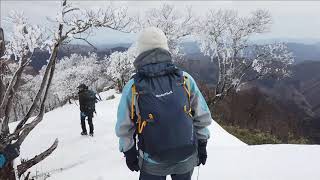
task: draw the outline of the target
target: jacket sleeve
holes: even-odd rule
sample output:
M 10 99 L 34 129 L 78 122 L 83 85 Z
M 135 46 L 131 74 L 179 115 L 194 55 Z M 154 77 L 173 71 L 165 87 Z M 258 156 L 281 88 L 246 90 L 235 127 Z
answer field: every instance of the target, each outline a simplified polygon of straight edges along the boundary
M 212 123 L 212 119 L 211 114 L 206 102 L 197 85 L 193 78 L 188 73 L 184 72 L 184 76 L 188 77 L 190 84 L 191 102 L 191 106 L 193 113 L 193 119 L 194 117 L 193 123 L 196 130 L 197 135 L 198 139 L 209 139 L 210 137 L 210 133 L 208 128 L 207 127 Z
M 116 134 L 119 138 L 119 148 L 120 152 L 125 152 L 132 148 L 135 144 L 134 137 L 135 131 L 135 127 L 133 122 L 131 121 L 130 116 L 131 99 L 132 95 L 131 88 L 133 84 L 134 80 L 130 80 L 125 86 L 122 92 L 122 94 L 118 108 L 117 115 L 117 120 L 115 129 L 116 133 Z
M 5 166 L 6 160 L 3 154 L 1 152 L 0 155 L 0 169 L 3 168 L 4 164 Z

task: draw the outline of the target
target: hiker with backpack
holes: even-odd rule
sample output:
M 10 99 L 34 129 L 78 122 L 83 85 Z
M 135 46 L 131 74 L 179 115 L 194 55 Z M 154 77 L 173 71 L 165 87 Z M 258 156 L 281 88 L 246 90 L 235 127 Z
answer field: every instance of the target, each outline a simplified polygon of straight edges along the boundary
M 97 102 L 98 98 L 96 97 L 96 93 L 88 89 L 88 85 L 87 87 L 85 84 L 81 84 L 77 87 L 78 89 L 79 100 L 80 108 L 81 113 L 80 111 L 81 126 L 82 130 L 81 135 L 88 135 L 85 121 L 87 117 L 87 119 L 89 127 L 89 135 L 92 136 L 94 135 L 94 126 L 92 121 L 93 115 L 95 111 L 95 103 Z
M 136 46 L 139 55 L 134 62 L 136 73 L 130 81 L 124 87 L 118 109 L 116 128 L 115 126 L 116 134 L 119 138 L 119 148 L 124 154 L 128 168 L 132 171 L 140 171 L 140 176 L 139 180 L 165 180 L 167 175 L 171 175 L 173 180 L 190 180 L 195 166 L 205 165 L 207 157 L 206 145 L 210 135 L 207 127 L 211 124 L 212 118 L 208 107 L 194 80 L 188 73 L 184 72 L 175 66 L 168 48 L 167 39 L 164 33 L 159 29 L 154 27 L 150 27 L 143 30 L 137 40 Z
M 3 151 L 0 152 L 0 169 L 2 168 L 8 163 L 12 161 L 20 155 L 20 147 L 13 144 L 10 144 L 6 146 L 3 150 Z

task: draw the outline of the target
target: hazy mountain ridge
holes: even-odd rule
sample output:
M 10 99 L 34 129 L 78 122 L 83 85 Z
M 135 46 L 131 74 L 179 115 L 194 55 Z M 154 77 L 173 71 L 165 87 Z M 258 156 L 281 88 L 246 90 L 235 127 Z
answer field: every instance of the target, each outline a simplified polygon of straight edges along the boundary
M 288 46 L 289 48 L 293 53 L 295 59 L 295 63 L 300 63 L 306 61 L 320 61 L 320 43 L 310 45 L 297 43 L 288 43 Z
M 103 57 L 110 54 L 115 51 L 124 51 L 128 49 L 131 45 L 131 43 L 119 43 L 117 44 L 112 44 L 100 45 L 96 47 L 96 49 L 90 46 L 84 45 L 76 45 L 70 44 L 61 48 L 58 54 L 58 59 L 62 58 L 62 57 L 71 55 L 72 53 L 76 53 L 84 55 L 90 52 L 96 52 L 98 55 L 98 57 Z M 295 64 L 300 63 L 306 61 L 320 61 L 320 42 L 315 44 L 289 43 L 288 44 L 289 49 L 292 51 L 295 58 Z M 208 59 L 209 57 L 203 56 L 198 45 L 196 42 L 182 42 L 182 50 L 186 55 L 187 59 L 196 60 Z M 40 70 L 42 66 L 46 64 L 46 62 L 49 57 L 49 53 L 46 51 L 36 51 L 32 59 L 31 66 L 35 68 L 35 70 Z
M 320 143 L 320 96 L 318 95 L 320 92 L 320 76 L 319 72 L 320 66 L 320 62 L 313 62 L 307 61 L 300 64 L 294 65 L 292 71 L 292 76 L 286 79 L 277 81 L 273 79 L 267 79 L 254 82 L 245 85 L 240 92 L 234 92 L 221 103 L 216 110 L 221 118 L 226 124 L 240 126 L 241 128 L 258 129 L 275 135 L 286 142 L 290 135 L 297 137 L 303 137 L 309 139 L 311 143 Z
M 310 104 L 313 112 L 314 112 L 317 117 L 320 117 L 320 95 L 319 97 L 320 89 L 320 72 L 319 74 L 320 67 L 320 63 L 311 61 L 309 62 L 305 62 L 299 65 L 300 66 L 295 66 L 294 72 L 295 72 L 294 76 L 292 78 L 296 81 L 301 82 L 297 85 L 301 93 L 305 96 L 307 100 Z
M 241 91 L 232 93 L 218 108 L 213 110 L 226 125 L 240 126 L 241 128 L 256 129 L 266 132 L 271 133 L 279 138 L 285 143 L 291 134 L 297 138 L 301 137 L 308 138 L 311 143 L 320 143 L 320 95 L 320 75 L 319 71 L 320 67 L 320 61 L 303 61 L 292 66 L 292 76 L 278 81 L 272 78 L 260 80 L 243 86 Z M 217 81 L 217 64 L 209 58 L 200 54 L 192 54 L 187 56 L 188 60 L 184 65 L 185 69 L 192 74 L 197 81 L 205 84 L 210 87 L 215 85 Z M 213 91 L 213 88 L 209 88 Z
M 320 75 L 319 71 L 320 67 L 320 43 L 311 45 L 295 43 L 288 43 L 289 48 L 293 49 L 293 52 L 296 57 L 296 62 L 293 67 L 292 72 L 292 77 L 279 81 L 272 79 L 267 79 L 252 83 L 241 93 L 232 95 L 223 106 L 222 114 L 229 114 L 229 116 L 224 116 L 225 120 L 230 123 L 236 125 L 246 128 L 255 128 L 270 132 L 274 132 L 285 139 L 289 132 L 293 133 L 297 136 L 310 137 L 316 141 L 314 142 L 320 143 L 320 95 Z M 215 62 L 210 60 L 210 58 L 201 54 L 198 45 L 192 42 L 187 42 L 183 44 L 183 49 L 186 53 L 185 58 L 188 60 L 183 63 L 183 67 L 194 76 L 195 79 L 213 87 L 217 80 L 217 67 Z M 109 48 L 100 49 L 96 50 L 88 46 L 71 45 L 62 49 L 57 57 L 69 56 L 71 53 L 86 54 L 89 52 L 96 52 L 100 58 L 110 54 L 115 51 L 125 51 L 131 44 L 116 44 L 113 46 L 108 45 Z M 45 64 L 49 54 L 44 51 L 35 53 L 32 65 L 37 71 Z
M 122 52 L 127 50 L 128 48 L 120 45 L 116 45 L 112 47 L 103 49 L 95 49 L 94 47 L 83 45 L 74 45 L 70 44 L 72 45 L 63 46 L 58 53 L 58 59 L 60 59 L 66 56 L 70 56 L 70 55 L 75 53 L 77 54 L 86 55 L 89 53 L 96 53 L 99 58 L 102 58 L 106 56 L 111 54 L 113 52 L 118 51 Z M 41 50 L 36 50 L 33 55 L 32 60 L 30 64 L 34 69 L 35 71 L 39 71 L 43 66 L 47 64 L 47 59 L 48 59 L 50 55 L 48 51 L 44 50 L 40 51 Z
M 292 52 L 294 56 L 296 65 L 297 64 L 306 61 L 320 61 L 320 41 L 319 43 L 311 44 L 307 44 L 291 42 L 288 42 L 287 45 L 290 51 L 292 51 Z M 183 43 L 183 50 L 188 56 L 190 55 L 201 54 L 199 46 L 194 42 L 187 42 Z

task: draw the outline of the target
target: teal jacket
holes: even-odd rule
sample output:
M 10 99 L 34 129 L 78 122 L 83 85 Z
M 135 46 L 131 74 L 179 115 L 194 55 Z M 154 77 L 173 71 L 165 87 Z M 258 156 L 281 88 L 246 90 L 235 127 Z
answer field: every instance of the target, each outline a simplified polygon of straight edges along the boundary
M 3 168 L 4 164 L 5 166 L 6 160 L 6 159 L 3 154 L 0 153 L 0 168 Z
M 135 144 L 134 136 L 136 129 L 134 122 L 131 121 L 130 117 L 132 93 L 131 90 L 135 80 L 130 80 L 123 89 L 122 96 L 119 105 L 118 110 L 116 127 L 115 128 L 116 134 L 119 138 L 119 148 L 121 152 L 125 152 L 132 148 Z M 139 164 L 141 171 L 158 176 L 165 176 L 171 174 L 183 174 L 192 171 L 194 167 L 198 165 L 198 153 L 196 152 L 186 159 L 180 162 L 168 163 L 154 161 L 146 152 L 139 151 Z M 210 135 L 209 131 L 207 127 L 211 124 L 212 118 L 208 107 L 202 95 L 193 78 L 187 73 L 183 72 L 188 79 L 190 95 L 190 104 L 193 111 L 193 125 L 198 139 L 209 139 Z M 173 63 L 171 53 L 165 49 L 159 48 L 155 48 L 150 50 L 143 52 L 135 59 L 134 63 L 135 69 L 141 68 L 148 64 Z M 139 111 L 136 106 L 136 111 Z
M 116 135 L 119 137 L 119 148 L 120 152 L 126 152 L 134 146 L 134 141 L 133 136 L 135 132 L 135 127 L 134 123 L 130 120 L 131 105 L 131 101 L 132 95 L 131 88 L 135 80 L 131 79 L 125 86 L 123 90 L 121 99 L 118 107 L 116 128 L 115 126 Z M 204 98 L 196 84 L 194 80 L 188 73 L 184 72 L 184 76 L 187 76 L 190 82 L 191 102 L 192 109 L 195 111 L 193 124 L 196 130 L 197 135 L 198 139 L 209 139 L 210 135 L 209 131 L 207 127 L 211 124 L 212 120 L 211 114 L 209 109 Z M 149 162 L 155 162 L 147 156 L 143 158 Z

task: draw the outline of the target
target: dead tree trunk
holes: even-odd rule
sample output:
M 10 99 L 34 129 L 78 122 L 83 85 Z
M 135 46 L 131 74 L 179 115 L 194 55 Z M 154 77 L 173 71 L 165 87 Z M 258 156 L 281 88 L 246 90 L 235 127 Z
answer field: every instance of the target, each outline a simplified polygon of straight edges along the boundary
M 0 179 L 3 180 L 16 180 L 15 173 L 15 171 L 13 167 L 13 162 L 9 162 L 5 167 L 0 170 Z
M 0 57 L 2 57 L 4 55 L 5 51 L 5 42 L 3 29 L 0 27 Z
M 5 92 L 5 88 L 6 89 L 4 82 L 3 81 L 3 76 L 5 73 L 7 68 L 6 66 L 6 62 L 5 64 L 4 59 L 0 59 L 0 101 L 1 103 Z M 3 30 L 0 26 L 0 58 L 4 55 L 5 51 L 5 42 Z

